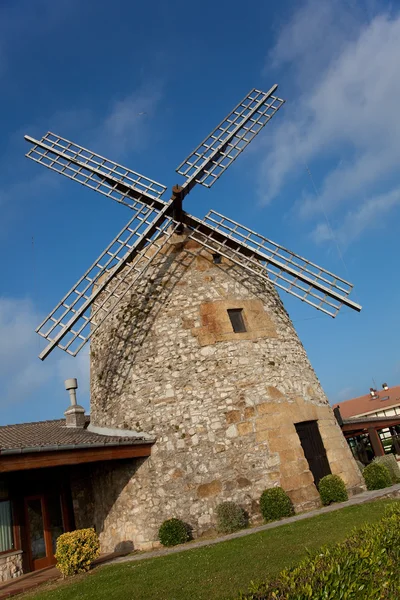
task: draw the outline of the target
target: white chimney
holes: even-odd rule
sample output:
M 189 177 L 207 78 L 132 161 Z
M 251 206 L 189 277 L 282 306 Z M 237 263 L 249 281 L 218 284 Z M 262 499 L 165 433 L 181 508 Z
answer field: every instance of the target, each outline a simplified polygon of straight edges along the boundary
M 65 389 L 69 392 L 70 400 L 70 405 L 68 409 L 64 413 L 66 420 L 66 427 L 75 428 L 84 428 L 86 420 L 85 413 L 85 409 L 81 406 L 77 404 L 76 395 L 76 390 L 78 387 L 77 378 L 71 378 L 66 380 L 65 381 Z
M 384 390 L 388 390 L 389 388 L 388 389 L 388 385 L 387 383 L 383 383 L 382 386 L 382 387 Z

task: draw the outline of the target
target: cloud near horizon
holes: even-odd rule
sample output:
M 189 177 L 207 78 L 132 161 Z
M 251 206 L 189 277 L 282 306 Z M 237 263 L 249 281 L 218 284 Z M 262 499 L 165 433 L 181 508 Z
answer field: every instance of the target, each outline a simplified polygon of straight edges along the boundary
M 82 399 L 89 394 L 89 354 L 86 348 L 74 359 L 68 355 L 58 352 L 43 363 L 36 357 L 43 346 L 39 336 L 35 333 L 35 329 L 42 320 L 42 316 L 36 310 L 32 302 L 28 299 L 22 299 L 3 296 L 0 300 L 0 378 L 2 382 L 2 393 L 0 399 L 0 407 L 4 409 L 15 403 L 29 403 L 31 398 L 42 388 L 46 394 L 50 390 L 59 389 L 66 408 L 68 403 L 67 394 L 63 392 L 63 381 L 69 377 L 77 377 L 79 382 L 79 395 Z M 49 396 L 48 401 L 53 401 Z M 61 412 L 58 418 L 62 418 Z

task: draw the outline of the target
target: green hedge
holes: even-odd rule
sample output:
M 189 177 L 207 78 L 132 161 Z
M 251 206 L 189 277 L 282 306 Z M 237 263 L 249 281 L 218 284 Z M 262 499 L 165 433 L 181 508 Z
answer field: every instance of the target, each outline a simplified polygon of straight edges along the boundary
M 322 478 L 319 483 L 318 488 L 320 495 L 321 501 L 324 506 L 329 505 L 336 502 L 343 502 L 348 500 L 348 494 L 344 483 L 342 479 L 337 475 L 330 474 Z
M 217 530 L 221 533 L 231 533 L 244 528 L 248 527 L 248 517 L 244 509 L 233 502 L 228 501 L 220 504 L 216 507 L 217 525 Z
M 376 490 L 385 488 L 391 486 L 392 482 L 389 470 L 386 466 L 377 462 L 372 462 L 363 469 L 363 475 L 367 489 L 370 490 Z
M 400 482 L 400 471 L 398 463 L 394 455 L 392 454 L 388 454 L 383 456 L 378 456 L 374 458 L 373 463 L 383 464 L 388 470 L 391 477 L 391 480 L 394 485 Z
M 345 541 L 330 548 L 326 546 L 304 560 L 299 565 L 282 571 L 278 576 L 260 584 L 253 584 L 248 593 L 238 595 L 241 600 L 390 600 L 400 598 L 400 580 L 399 573 L 400 551 L 399 537 L 400 523 L 400 502 L 396 501 L 387 508 L 382 519 L 376 523 L 365 525 L 358 530 L 353 531 Z
M 158 533 L 158 537 L 162 545 L 169 547 L 185 543 L 191 538 L 190 533 L 188 525 L 179 519 L 175 518 L 171 518 L 171 519 L 164 521 L 161 526 Z
M 267 522 L 272 521 L 291 516 L 294 514 L 294 510 L 292 502 L 286 492 L 280 487 L 274 487 L 268 489 L 263 492 L 260 498 L 260 509 L 266 523 Z

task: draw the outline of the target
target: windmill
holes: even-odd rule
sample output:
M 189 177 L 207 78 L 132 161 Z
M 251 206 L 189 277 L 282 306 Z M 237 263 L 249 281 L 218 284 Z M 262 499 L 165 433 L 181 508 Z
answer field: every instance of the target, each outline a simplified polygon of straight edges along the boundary
M 38 357 L 43 361 L 56 346 L 75 356 L 144 273 L 174 233 L 184 233 L 190 238 L 262 279 L 272 281 L 276 286 L 326 314 L 335 317 L 343 305 L 360 312 L 362 307 L 349 298 L 353 286 L 349 282 L 240 224 L 212 210 L 201 220 L 184 211 L 182 205 L 184 199 L 197 184 L 210 188 L 284 104 L 284 100 L 274 95 L 278 86 L 274 85 L 267 93 L 253 88 L 206 138 L 202 141 L 175 170 L 185 178 L 184 184 L 173 186 L 171 198 L 167 201 L 161 199 L 167 188 L 153 180 L 50 132 L 38 140 L 28 136 L 24 137 L 32 146 L 27 157 L 130 208 L 134 213 L 128 223 L 40 325 L 36 331 L 49 343 Z

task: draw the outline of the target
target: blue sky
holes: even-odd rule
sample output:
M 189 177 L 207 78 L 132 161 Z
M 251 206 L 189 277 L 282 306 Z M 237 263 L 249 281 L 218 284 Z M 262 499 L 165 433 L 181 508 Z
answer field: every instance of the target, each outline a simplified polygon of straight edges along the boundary
M 388 3 L 365 0 L 252 2 L 251 8 L 234 1 L 203 1 L 200 5 L 176 0 L 136 3 L 120 0 L 85 3 L 75 0 L 3 0 L 0 6 L 0 71 L 2 130 L 0 138 L 0 242 L 3 259 L 0 289 L 0 424 L 60 417 L 69 402 L 62 380 L 76 375 L 80 381 L 79 402 L 89 407 L 88 347 L 74 359 L 57 350 L 43 364 L 36 356 L 45 343 L 33 330 L 127 221 L 130 211 L 25 159 L 24 132 L 38 138 L 49 129 L 90 148 L 170 187 L 181 179 L 174 171 L 178 164 L 252 87 L 267 90 L 276 82 L 286 104 L 240 158 L 211 190 L 195 188 L 184 207 L 200 218 L 212 207 L 333 271 L 355 283 L 354 300 L 364 305 L 361 315 L 346 308 L 333 320 L 283 293 L 282 297 L 331 403 L 367 392 L 373 382 L 395 384 L 400 382 L 400 360 L 398 351 L 400 282 L 397 272 L 400 218 L 400 120 L 398 116 L 400 33 L 400 13 Z

